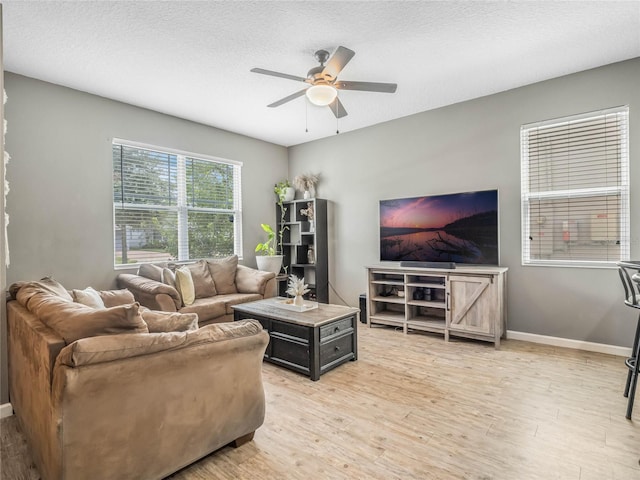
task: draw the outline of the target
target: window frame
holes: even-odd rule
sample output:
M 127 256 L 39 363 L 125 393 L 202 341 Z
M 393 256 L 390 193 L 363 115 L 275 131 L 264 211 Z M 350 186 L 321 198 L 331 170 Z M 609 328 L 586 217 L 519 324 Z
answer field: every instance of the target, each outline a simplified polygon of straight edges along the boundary
M 615 107 L 599 110 L 522 125 L 520 130 L 521 168 L 521 258 L 522 266 L 580 267 L 599 268 L 617 268 L 616 262 L 630 259 L 630 203 L 629 156 L 629 105 Z M 620 180 L 616 186 L 600 186 L 589 188 L 580 188 L 565 190 L 552 188 L 546 191 L 531 193 L 529 189 L 529 183 L 532 179 L 529 170 L 529 148 L 528 135 L 531 131 L 542 128 L 550 128 L 565 124 L 568 126 L 573 122 L 605 117 L 613 114 L 622 116 L 620 141 L 617 145 L 620 151 L 619 158 L 620 166 L 618 171 Z M 620 251 L 619 258 L 615 260 L 572 259 L 532 259 L 531 244 L 531 232 L 530 203 L 532 199 L 540 200 L 567 199 L 598 197 L 612 194 L 621 196 L 618 209 Z
M 233 215 L 234 247 L 234 253 L 241 260 L 243 256 L 242 207 L 242 170 L 243 162 L 172 148 L 159 146 L 136 141 L 127 140 L 114 137 L 110 143 L 111 165 L 111 170 L 113 174 L 113 147 L 117 145 L 170 155 L 177 155 L 177 179 L 179 192 L 175 205 L 162 206 L 161 210 L 176 213 L 178 220 L 176 232 L 179 239 L 178 248 L 178 259 L 169 261 L 176 264 L 193 262 L 199 258 L 184 258 L 182 254 L 189 252 L 188 239 L 188 212 L 223 213 Z M 225 165 L 234 166 L 234 174 L 233 209 L 208 208 L 188 205 L 186 169 L 186 159 L 191 159 Z M 151 261 L 142 261 L 134 263 L 120 264 L 116 263 L 116 212 L 118 208 L 114 196 L 115 183 L 112 174 L 112 184 L 111 188 L 112 206 L 113 261 L 115 270 L 130 269 L 143 263 L 155 263 Z M 157 206 L 148 206 L 144 204 L 129 204 L 138 209 L 158 210 Z M 179 185 L 182 181 L 185 185 Z

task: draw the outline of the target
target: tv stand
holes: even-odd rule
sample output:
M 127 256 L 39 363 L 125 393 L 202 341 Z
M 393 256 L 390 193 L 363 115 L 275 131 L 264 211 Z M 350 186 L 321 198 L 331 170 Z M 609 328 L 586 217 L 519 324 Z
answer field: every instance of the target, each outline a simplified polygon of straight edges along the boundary
M 411 331 L 421 331 L 443 334 L 446 342 L 451 336 L 464 337 L 493 342 L 499 348 L 500 338 L 506 333 L 506 284 L 507 268 L 491 266 L 459 266 L 455 268 L 434 268 L 401 266 L 376 265 L 367 267 L 368 288 L 367 295 L 367 323 L 370 327 L 374 325 L 388 325 L 402 328 L 405 334 Z

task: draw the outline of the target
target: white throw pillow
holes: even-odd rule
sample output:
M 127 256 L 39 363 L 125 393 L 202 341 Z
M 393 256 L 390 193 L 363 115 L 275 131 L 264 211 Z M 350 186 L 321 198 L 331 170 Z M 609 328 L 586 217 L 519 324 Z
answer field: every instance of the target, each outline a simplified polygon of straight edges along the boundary
M 74 301 L 78 303 L 82 304 L 95 309 L 104 309 L 106 308 L 102 299 L 98 291 L 97 291 L 91 287 L 87 287 L 86 289 L 82 290 L 78 290 L 76 289 L 72 290 L 73 294 Z
M 176 278 L 176 287 L 181 296 L 184 305 L 190 305 L 194 303 L 195 299 L 195 289 L 193 281 L 190 270 L 187 266 L 184 266 L 175 270 Z

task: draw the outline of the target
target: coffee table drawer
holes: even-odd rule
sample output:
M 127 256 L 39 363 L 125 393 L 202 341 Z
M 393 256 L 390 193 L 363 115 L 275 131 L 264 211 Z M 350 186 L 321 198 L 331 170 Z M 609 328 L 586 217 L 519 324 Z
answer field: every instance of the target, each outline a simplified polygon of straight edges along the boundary
M 338 334 L 353 327 L 355 320 L 355 316 L 350 316 L 352 317 L 345 318 L 324 326 L 320 328 L 320 341 L 330 336 Z
M 271 332 L 278 333 L 299 339 L 308 342 L 310 329 L 307 327 L 294 324 L 290 323 L 285 323 L 281 321 L 275 320 L 271 320 Z
M 354 350 L 353 335 L 346 335 L 320 346 L 320 361 L 322 367 L 326 366 L 339 359 L 346 356 L 353 355 Z
M 286 363 L 307 371 L 309 370 L 309 345 L 305 343 L 297 342 L 287 338 L 281 338 L 276 334 L 272 334 L 270 344 L 271 351 L 270 356 L 270 361 L 277 361 Z

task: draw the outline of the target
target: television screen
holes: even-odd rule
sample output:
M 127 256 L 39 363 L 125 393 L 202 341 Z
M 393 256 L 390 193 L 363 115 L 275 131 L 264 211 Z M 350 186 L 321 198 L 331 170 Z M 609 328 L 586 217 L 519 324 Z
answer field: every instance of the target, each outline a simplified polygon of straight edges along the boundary
M 498 240 L 498 190 L 483 191 L 428 196 L 380 201 L 380 261 L 452 262 L 467 264 L 499 265 Z

